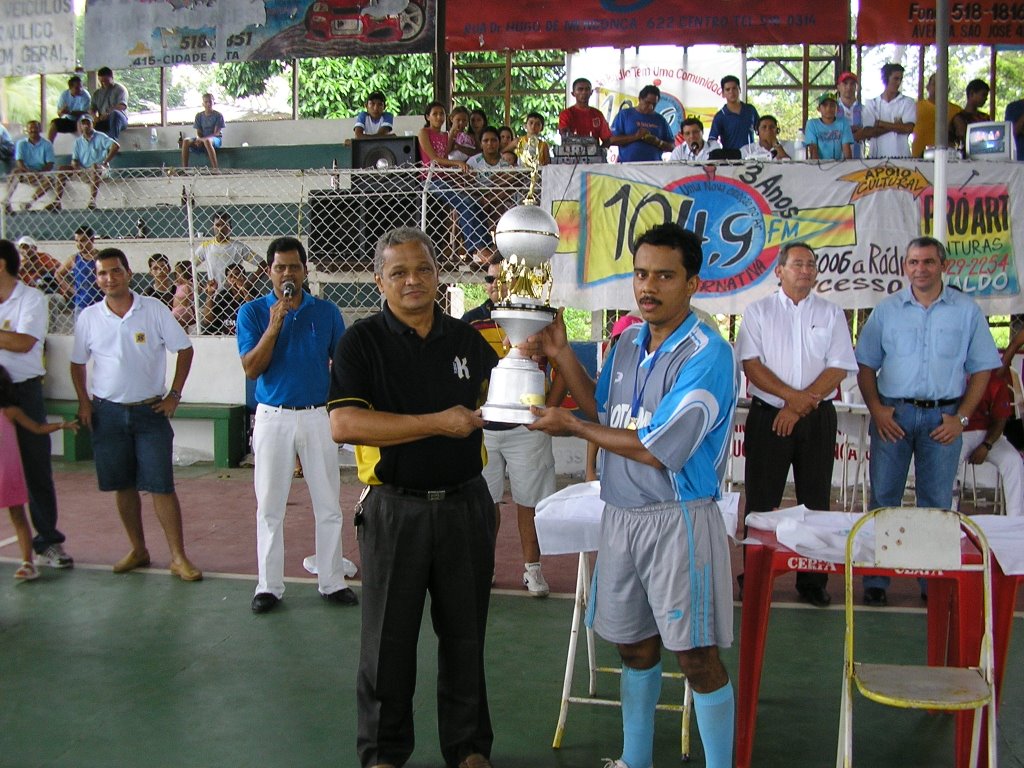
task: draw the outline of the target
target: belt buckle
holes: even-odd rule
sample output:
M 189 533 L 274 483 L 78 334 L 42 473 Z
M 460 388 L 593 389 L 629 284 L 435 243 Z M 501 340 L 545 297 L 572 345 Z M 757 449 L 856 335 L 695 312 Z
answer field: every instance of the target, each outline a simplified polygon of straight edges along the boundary
M 426 499 L 429 501 L 435 502 L 444 500 L 446 495 L 446 490 L 431 490 L 426 492 Z

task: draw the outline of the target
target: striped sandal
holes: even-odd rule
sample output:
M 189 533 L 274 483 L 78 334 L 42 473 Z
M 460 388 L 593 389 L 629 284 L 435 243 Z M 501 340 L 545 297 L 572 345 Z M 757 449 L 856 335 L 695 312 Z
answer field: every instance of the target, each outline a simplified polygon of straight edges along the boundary
M 15 571 L 14 576 L 15 580 L 28 581 L 37 579 L 40 575 L 38 570 L 32 562 L 23 561 L 20 567 Z

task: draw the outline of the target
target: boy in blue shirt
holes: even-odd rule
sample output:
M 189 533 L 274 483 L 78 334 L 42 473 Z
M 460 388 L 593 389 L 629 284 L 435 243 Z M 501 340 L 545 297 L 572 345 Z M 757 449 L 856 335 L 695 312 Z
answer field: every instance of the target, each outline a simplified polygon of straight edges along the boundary
M 355 138 L 361 138 L 371 136 L 383 136 L 392 133 L 394 122 L 394 114 L 385 111 L 386 101 L 382 92 L 373 92 L 368 95 L 365 110 L 358 113 L 354 129 Z
M 837 117 L 838 106 L 836 93 L 827 92 L 818 97 L 818 110 L 821 117 L 809 120 L 805 129 L 807 158 L 813 160 L 833 160 L 852 159 L 854 140 L 851 127 L 845 118 Z

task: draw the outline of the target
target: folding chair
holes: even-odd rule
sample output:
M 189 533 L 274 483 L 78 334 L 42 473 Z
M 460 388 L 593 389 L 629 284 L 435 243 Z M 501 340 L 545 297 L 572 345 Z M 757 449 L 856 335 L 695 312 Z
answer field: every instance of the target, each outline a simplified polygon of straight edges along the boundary
M 566 727 L 569 704 L 583 704 L 600 706 L 621 707 L 619 699 L 597 697 L 597 673 L 621 675 L 621 667 L 597 667 L 594 631 L 585 625 L 584 618 L 590 598 L 591 570 L 588 553 L 582 551 L 579 556 L 575 602 L 558 720 L 552 746 L 559 750 Z M 657 710 L 681 713 L 680 750 L 681 761 L 689 761 L 691 716 L 693 696 L 689 681 L 681 672 L 662 672 L 663 679 L 684 680 L 683 704 L 657 703 Z M 577 648 L 581 626 L 585 634 L 588 662 L 588 696 L 571 695 Z
M 968 470 L 970 470 L 970 481 L 972 497 L 972 512 L 977 513 L 980 507 L 988 506 L 988 502 L 984 499 L 979 501 L 976 474 L 976 465 L 970 463 L 969 458 L 963 462 L 959 486 L 960 496 L 958 502 L 962 502 L 963 496 L 967 488 Z M 1005 514 L 1005 491 L 1003 487 L 1001 474 L 996 468 L 996 479 L 992 503 L 994 515 Z M 960 512 L 960 503 L 956 503 L 956 509 Z
M 892 707 L 949 711 L 974 710 L 970 766 L 977 766 L 982 714 L 986 714 L 988 767 L 997 766 L 995 711 L 990 549 L 984 534 L 970 518 L 950 510 L 897 507 L 877 509 L 863 516 L 852 528 L 847 539 L 845 558 L 845 616 L 844 671 L 836 768 L 852 768 L 853 684 L 867 699 Z M 866 663 L 854 660 L 853 576 L 856 569 L 894 569 L 980 572 L 983 588 L 982 614 L 984 623 L 978 665 L 964 668 Z M 981 554 L 981 564 L 965 563 L 961 551 L 961 532 L 967 530 Z M 873 533 L 866 530 L 857 542 L 858 534 L 869 524 L 873 524 Z

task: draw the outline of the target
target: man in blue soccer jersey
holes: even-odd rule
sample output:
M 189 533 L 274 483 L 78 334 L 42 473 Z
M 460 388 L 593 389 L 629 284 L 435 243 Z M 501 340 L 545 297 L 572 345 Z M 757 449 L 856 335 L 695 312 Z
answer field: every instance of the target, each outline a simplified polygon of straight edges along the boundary
M 605 768 L 652 768 L 655 707 L 661 690 L 661 646 L 673 652 L 691 685 L 708 768 L 731 767 L 735 695 L 717 649 L 731 646 L 733 617 L 727 535 L 717 504 L 736 398 L 736 370 L 731 347 L 691 311 L 690 300 L 699 288 L 702 255 L 699 237 L 675 224 L 662 224 L 641 235 L 634 250 L 633 289 L 644 323 L 626 329 L 595 386 L 569 347 L 561 317 L 534 340 L 562 375 L 588 421 L 560 408 L 533 409 L 539 418 L 531 427 L 555 435 L 575 435 L 603 447 L 601 496 L 605 503 L 596 576 L 594 627 L 601 636 L 616 644 L 623 662 L 621 688 L 624 743 L 622 756 Z

